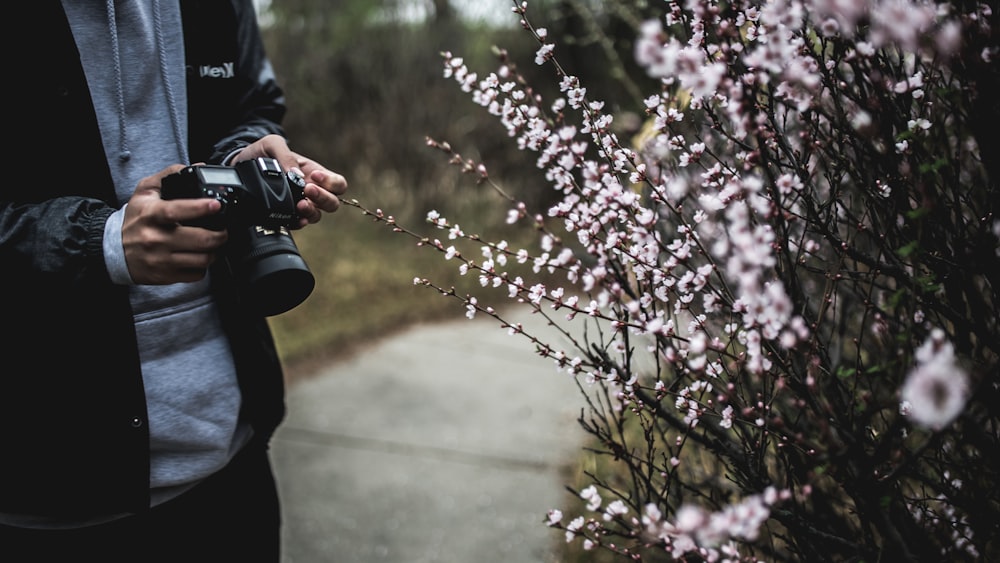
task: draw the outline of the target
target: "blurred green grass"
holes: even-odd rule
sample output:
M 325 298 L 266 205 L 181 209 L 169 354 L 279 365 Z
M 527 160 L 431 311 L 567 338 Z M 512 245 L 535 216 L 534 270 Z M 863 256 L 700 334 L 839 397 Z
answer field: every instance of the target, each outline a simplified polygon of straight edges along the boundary
M 532 228 L 521 225 L 516 234 L 503 221 L 510 204 L 449 165 L 446 157 L 425 145 L 425 136 L 448 142 L 466 158 L 487 164 L 492 178 L 536 212 L 544 212 L 554 197 L 532 154 L 521 153 L 495 118 L 476 104 L 450 79 L 443 78 L 441 51 L 451 51 L 464 58 L 470 69 L 485 73 L 496 68 L 495 46 L 502 47 L 510 60 L 525 63 L 518 68 L 547 100 L 560 91 L 548 68 L 531 64 L 537 45 L 517 26 L 490 28 L 441 17 L 422 25 L 365 22 L 364 16 L 382 2 L 281 2 L 284 24 L 264 30 L 276 71 L 285 85 L 290 109 L 285 125 L 295 148 L 345 175 L 351 186 L 347 198 L 357 198 L 370 209 L 381 208 L 408 228 L 449 243 L 446 233 L 432 229 L 422 219 L 431 208 L 460 221 L 463 227 L 476 226 L 490 240 L 507 239 L 513 248 L 538 236 Z M 356 208 L 345 205 L 340 211 L 295 234 L 295 239 L 318 282 L 313 294 L 301 306 L 270 320 L 290 383 L 314 375 L 329 363 L 344 359 L 374 342 L 419 323 L 466 318 L 461 300 L 442 296 L 432 288 L 412 285 L 416 275 L 463 295 L 471 292 L 499 309 L 508 303 L 505 286 L 490 292 L 479 285 L 477 275 L 460 276 L 457 261 L 445 261 L 440 253 L 365 216 Z M 561 61 L 571 74 L 583 77 L 599 99 L 610 99 L 609 91 L 624 91 L 621 80 L 604 78 L 603 48 L 586 40 L 567 44 Z M 580 18 L 547 11 L 570 6 L 562 2 L 534 2 L 536 13 L 550 15 L 547 22 L 552 38 L 579 31 Z M 584 472 L 606 470 L 593 465 L 592 456 L 584 456 L 565 478 L 578 490 L 584 482 Z M 552 538 L 568 552 L 562 561 L 605 561 L 554 534 Z M 467 245 L 467 257 L 480 259 L 474 245 Z M 576 508 L 579 499 L 570 494 L 566 505 Z M 545 275 L 532 274 L 525 278 L 547 282 Z M 642 100 L 633 100 L 636 112 L 643 110 Z M 564 276 L 556 276 L 553 285 L 565 284 Z
M 497 119 L 472 100 L 453 79 L 444 77 L 442 51 L 458 52 L 471 67 L 485 73 L 497 68 L 496 44 L 520 60 L 533 61 L 535 44 L 518 26 L 493 27 L 461 20 L 451 12 L 421 23 L 381 17 L 378 10 L 387 3 L 355 1 L 332 3 L 309 1 L 272 3 L 272 24 L 262 31 L 277 75 L 285 91 L 289 110 L 282 124 L 294 149 L 345 175 L 350 185 L 346 198 L 356 198 L 369 209 L 381 208 L 413 231 L 447 240 L 447 233 L 433 230 L 423 219 L 432 208 L 471 225 L 505 229 L 505 213 L 511 204 L 449 162 L 450 156 L 427 146 L 427 137 L 449 143 L 463 158 L 487 164 L 492 179 L 503 179 L 509 191 L 538 210 L 552 197 L 543 173 L 534 164 L 535 156 L 522 154 Z M 446 288 L 455 285 L 457 293 L 482 292 L 476 276 L 460 277 L 457 261 L 445 261 L 437 250 L 416 247 L 416 241 L 362 215 L 357 208 L 346 206 L 294 236 L 318 283 L 312 295 L 300 306 L 270 320 L 286 370 L 292 375 L 315 370 L 325 362 L 344 357 L 361 346 L 417 323 L 465 317 L 461 301 L 412 283 L 414 276 L 425 277 Z M 522 73 L 550 77 L 550 90 L 557 91 L 558 82 L 552 81 L 548 70 L 528 63 Z M 531 227 L 521 238 L 535 237 Z
M 461 300 L 443 295 L 433 288 L 413 284 L 414 277 L 427 278 L 440 288 L 453 288 L 458 296 L 485 292 L 474 274 L 460 275 L 458 260 L 445 260 L 441 252 L 429 246 L 419 246 L 416 238 L 397 232 L 351 205 L 344 204 L 336 213 L 327 215 L 318 223 L 294 233 L 295 241 L 316 279 L 316 287 L 304 303 L 292 310 L 269 319 L 277 346 L 290 380 L 309 376 L 329 362 L 346 358 L 364 346 L 418 323 L 464 318 L 465 308 Z M 492 231 L 511 231 L 503 222 L 504 207 L 499 207 L 495 194 L 473 191 L 456 201 L 450 211 Z M 426 223 L 424 216 L 428 210 L 409 208 L 399 201 L 402 214 L 397 216 L 387 207 L 385 213 L 394 215 L 402 226 L 423 236 L 461 246 L 461 241 L 448 241 L 447 233 Z M 480 243 L 465 242 L 463 253 L 478 259 Z M 347 199 L 357 195 L 365 207 L 374 211 L 363 199 L 366 194 L 348 194 Z M 530 231 L 520 238 L 534 235 Z
M 463 309 L 459 301 L 445 298 L 431 289 L 413 284 L 415 275 L 432 276 L 450 284 L 466 284 L 454 270 L 456 264 L 444 264 L 438 253 L 428 248 L 418 248 L 414 239 L 393 232 L 383 224 L 377 224 L 353 207 L 345 205 L 336 213 L 294 235 L 300 251 L 316 278 L 316 286 L 309 298 L 295 309 L 270 319 L 279 352 L 291 377 L 307 375 L 326 362 L 346 357 L 359 347 L 418 322 L 429 321 L 460 315 Z

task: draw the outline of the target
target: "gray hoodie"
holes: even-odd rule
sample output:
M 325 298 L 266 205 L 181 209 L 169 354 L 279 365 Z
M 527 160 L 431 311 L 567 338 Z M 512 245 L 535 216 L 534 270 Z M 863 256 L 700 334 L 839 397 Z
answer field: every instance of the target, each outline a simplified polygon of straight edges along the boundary
M 120 240 L 124 206 L 140 179 L 175 163 L 188 164 L 184 53 L 180 15 L 177 0 L 134 0 L 98 2 L 63 0 L 91 91 L 108 161 L 122 207 L 107 223 L 105 242 L 106 263 L 114 281 L 130 287 L 148 407 L 151 456 L 151 484 L 154 504 L 177 495 L 225 465 L 249 437 L 249 428 L 239 424 L 240 396 L 232 356 L 209 291 L 208 278 L 198 283 L 158 286 L 134 285 L 128 273 Z

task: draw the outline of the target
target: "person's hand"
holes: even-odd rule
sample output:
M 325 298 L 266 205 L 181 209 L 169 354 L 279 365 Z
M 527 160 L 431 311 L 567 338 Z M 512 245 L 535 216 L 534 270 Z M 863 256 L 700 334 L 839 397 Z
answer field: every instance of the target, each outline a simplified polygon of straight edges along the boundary
M 334 213 L 340 206 L 339 196 L 346 192 L 348 184 L 343 176 L 327 169 L 313 160 L 290 150 L 285 139 L 278 135 L 268 135 L 246 147 L 233 158 L 233 163 L 260 157 L 270 157 L 276 159 L 285 171 L 300 173 L 306 181 L 304 192 L 305 198 L 298 203 L 297 212 L 301 218 L 298 228 L 317 222 L 322 218 L 322 213 Z
M 160 197 L 161 178 L 184 167 L 179 163 L 142 179 L 128 202 L 122 227 L 122 239 L 127 267 L 135 284 L 155 285 L 198 281 L 204 277 L 207 269 L 216 259 L 216 251 L 227 241 L 227 232 L 182 225 L 183 223 L 219 212 L 222 203 L 213 198 L 199 198 L 164 200 Z

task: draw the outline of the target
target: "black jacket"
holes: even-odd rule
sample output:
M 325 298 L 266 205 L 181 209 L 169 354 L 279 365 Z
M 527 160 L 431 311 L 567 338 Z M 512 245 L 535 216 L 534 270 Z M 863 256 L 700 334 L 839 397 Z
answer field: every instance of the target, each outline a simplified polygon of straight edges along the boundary
M 104 264 L 102 241 L 105 221 L 118 206 L 79 55 L 59 0 L 10 3 L 5 12 L 6 98 L 9 128 L 4 131 L 8 147 L 0 181 L 0 312 L 4 326 L 0 344 L 0 512 L 77 517 L 146 509 L 149 503 L 149 456 L 145 398 L 127 288 L 111 284 Z M 282 92 L 272 80 L 261 81 L 260 69 L 266 62 L 251 0 L 182 0 L 188 85 L 190 155 L 193 162 L 217 163 L 228 153 L 269 133 L 282 133 L 279 124 L 284 112 Z M 213 284 L 236 359 L 246 415 L 259 439 L 268 439 L 285 412 L 281 367 L 266 320 L 242 308 L 222 259 L 212 271 Z M 233 69 L 232 78 L 202 78 L 201 68 Z

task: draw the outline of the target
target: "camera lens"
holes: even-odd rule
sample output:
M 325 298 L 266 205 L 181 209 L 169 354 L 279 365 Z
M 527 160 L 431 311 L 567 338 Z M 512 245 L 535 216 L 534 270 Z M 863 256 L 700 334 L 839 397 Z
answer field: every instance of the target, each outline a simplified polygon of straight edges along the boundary
M 228 255 L 230 263 L 243 286 L 243 296 L 266 317 L 283 313 L 302 303 L 311 293 L 315 285 L 315 279 L 299 252 L 290 233 L 285 229 L 269 229 L 253 226 L 245 230 L 245 238 L 232 239 L 232 230 Z

